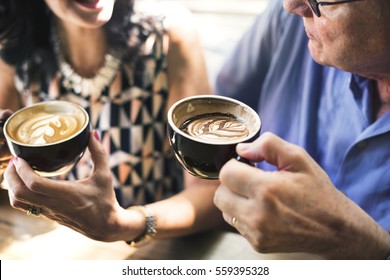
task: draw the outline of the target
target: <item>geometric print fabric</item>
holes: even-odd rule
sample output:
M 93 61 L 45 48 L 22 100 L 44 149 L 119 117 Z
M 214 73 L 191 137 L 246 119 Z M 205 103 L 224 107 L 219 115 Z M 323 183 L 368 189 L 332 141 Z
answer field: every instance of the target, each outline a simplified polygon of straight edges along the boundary
M 83 96 L 63 87 L 60 73 L 56 76 L 57 90 L 46 92 L 42 89 L 54 88 L 48 84 L 30 85 L 32 95 L 35 102 L 51 99 L 67 100 L 79 104 L 85 108 L 90 116 L 92 128 L 98 132 L 102 143 L 109 158 L 109 163 L 114 180 L 113 186 L 120 204 L 124 207 L 131 205 L 148 203 L 159 200 L 176 193 L 182 189 L 182 170 L 178 165 L 169 147 L 166 130 L 167 120 L 166 116 L 168 95 L 167 72 L 167 50 L 165 49 L 167 37 L 166 32 L 162 28 L 161 19 L 146 18 L 149 35 L 145 39 L 144 43 L 147 47 L 141 47 L 142 52 L 137 58 L 137 63 L 123 61 L 115 79 L 119 82 L 104 89 L 101 93 L 90 96 Z M 87 151 L 74 170 L 67 176 L 67 180 L 75 180 L 84 178 L 90 175 L 93 169 L 89 153 Z M 146 34 L 141 29 L 140 34 Z

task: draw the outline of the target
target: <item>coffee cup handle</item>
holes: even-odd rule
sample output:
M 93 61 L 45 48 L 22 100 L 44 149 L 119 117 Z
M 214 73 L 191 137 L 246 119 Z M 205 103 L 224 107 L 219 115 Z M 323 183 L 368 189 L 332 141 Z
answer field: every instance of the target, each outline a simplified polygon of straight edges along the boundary
M 239 160 L 237 161 L 242 162 L 254 167 L 255 167 L 255 163 L 254 162 L 242 157 L 238 155 L 236 158 L 236 160 Z
M 2 113 L 3 117 L 4 118 L 0 119 L 0 141 L 4 142 L 5 144 L 6 142 L 5 136 L 3 132 L 3 128 L 7 120 L 11 115 L 13 112 L 7 109 L 6 111 L 9 111 L 8 114 L 3 114 Z
M 7 120 L 2 119 L 1 121 L 0 119 L 0 140 L 5 140 L 5 137 L 3 132 L 3 128 L 6 121 Z
M 11 157 L 11 154 L 6 140 L 5 136 L 3 132 L 4 126 L 7 119 L 1 119 L 0 122 L 0 170 L 2 165 L 1 161 L 3 161 L 5 157 Z
M 0 120 L 0 184 L 2 183 L 3 179 L 3 174 L 7 166 L 9 161 L 12 157 L 3 132 L 3 128 L 5 123 L 5 120 Z M 0 185 L 0 189 L 2 186 L 3 185 Z

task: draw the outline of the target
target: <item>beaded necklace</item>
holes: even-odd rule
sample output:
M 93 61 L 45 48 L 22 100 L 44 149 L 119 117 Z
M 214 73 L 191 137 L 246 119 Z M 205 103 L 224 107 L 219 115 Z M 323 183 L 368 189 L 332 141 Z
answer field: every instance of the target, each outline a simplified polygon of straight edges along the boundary
M 121 57 L 120 53 L 111 50 L 104 55 L 104 62 L 101 68 L 97 72 L 95 76 L 88 78 L 80 76 L 66 60 L 58 36 L 55 31 L 56 28 L 52 28 L 51 37 L 54 50 L 62 77 L 62 86 L 67 90 L 71 91 L 76 94 L 86 97 L 91 96 L 98 96 L 107 88 L 111 85 L 116 75 L 121 64 Z

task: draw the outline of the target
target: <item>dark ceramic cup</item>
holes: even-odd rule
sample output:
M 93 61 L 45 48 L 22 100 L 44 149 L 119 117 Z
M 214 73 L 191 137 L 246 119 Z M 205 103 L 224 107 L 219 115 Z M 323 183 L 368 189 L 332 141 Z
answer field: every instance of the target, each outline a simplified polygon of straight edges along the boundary
M 261 122 L 257 113 L 247 105 L 239 101 L 225 97 L 213 95 L 201 95 L 183 99 L 177 102 L 169 109 L 168 116 L 168 130 L 169 142 L 177 159 L 186 171 L 197 177 L 205 179 L 218 179 L 220 170 L 225 163 L 233 158 L 245 161 L 245 159 L 240 159 L 235 151 L 237 143 L 253 141 L 259 134 L 261 127 Z
M 71 102 L 61 101 L 50 101 L 46 102 L 38 103 L 20 110 L 11 115 L 6 121 L 3 127 L 3 131 L 8 148 L 13 156 L 22 158 L 28 162 L 35 172 L 44 177 L 51 177 L 61 175 L 70 171 L 83 155 L 88 144 L 90 132 L 90 122 L 88 113 L 80 106 Z

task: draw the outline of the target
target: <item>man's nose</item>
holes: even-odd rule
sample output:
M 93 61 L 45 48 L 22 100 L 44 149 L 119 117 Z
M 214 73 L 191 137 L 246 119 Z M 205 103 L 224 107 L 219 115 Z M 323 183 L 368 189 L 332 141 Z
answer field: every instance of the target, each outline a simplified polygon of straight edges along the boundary
M 303 17 L 311 17 L 313 16 L 313 12 L 311 10 L 308 2 L 306 1 L 308 0 L 284 0 L 284 1 L 283 5 L 286 12 L 292 14 L 296 14 Z

